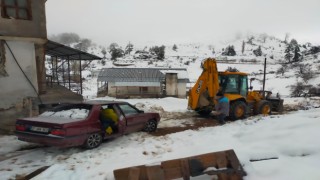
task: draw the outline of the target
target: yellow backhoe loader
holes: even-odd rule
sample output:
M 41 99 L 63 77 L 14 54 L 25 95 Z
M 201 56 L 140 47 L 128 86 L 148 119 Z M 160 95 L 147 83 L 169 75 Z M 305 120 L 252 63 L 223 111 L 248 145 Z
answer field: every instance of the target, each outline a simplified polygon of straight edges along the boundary
M 201 115 L 208 115 L 213 110 L 216 103 L 215 96 L 219 91 L 223 93 L 229 100 L 230 104 L 230 108 L 229 117 L 234 120 L 243 118 L 247 115 L 263 114 L 265 115 L 269 114 L 273 111 L 281 112 L 283 108 L 283 99 L 270 97 L 271 91 L 264 91 L 264 85 L 263 86 L 263 90 L 256 91 L 252 90 L 251 81 L 254 79 L 250 79 L 250 86 L 248 86 L 248 74 L 243 72 L 231 72 L 227 71 L 223 72 L 218 72 L 217 67 L 217 61 L 213 58 L 208 58 L 204 60 L 202 65 L 203 71 L 196 83 L 189 92 L 188 108 L 197 111 Z M 265 85 L 265 72 L 264 74 L 264 83 Z

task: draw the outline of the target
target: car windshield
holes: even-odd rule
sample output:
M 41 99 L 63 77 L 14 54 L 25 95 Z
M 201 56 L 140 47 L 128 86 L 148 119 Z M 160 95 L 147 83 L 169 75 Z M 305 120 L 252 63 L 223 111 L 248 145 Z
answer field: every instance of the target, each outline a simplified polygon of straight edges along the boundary
M 82 105 L 77 104 L 79 105 L 61 105 L 51 110 L 46 111 L 39 116 L 42 117 L 57 117 L 61 118 L 78 119 L 85 119 L 89 114 L 91 107 L 91 105 L 86 105 L 80 104 Z

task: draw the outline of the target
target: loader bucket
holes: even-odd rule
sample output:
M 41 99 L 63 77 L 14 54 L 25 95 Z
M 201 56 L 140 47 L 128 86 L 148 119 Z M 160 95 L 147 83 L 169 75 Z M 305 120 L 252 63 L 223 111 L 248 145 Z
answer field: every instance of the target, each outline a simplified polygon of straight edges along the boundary
M 114 170 L 113 172 L 116 180 L 168 180 L 177 179 L 181 178 L 185 180 L 189 180 L 191 177 L 195 177 L 206 174 L 213 177 L 214 176 L 220 180 L 242 180 L 246 174 L 237 157 L 233 150 L 228 150 L 224 151 L 216 152 L 189 157 L 171 160 L 163 161 L 158 164 L 148 165 L 143 165 Z

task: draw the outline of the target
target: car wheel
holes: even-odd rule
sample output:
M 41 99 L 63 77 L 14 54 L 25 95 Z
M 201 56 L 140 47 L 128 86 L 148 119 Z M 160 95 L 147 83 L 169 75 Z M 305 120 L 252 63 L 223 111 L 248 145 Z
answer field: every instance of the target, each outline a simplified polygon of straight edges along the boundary
M 148 132 L 154 132 L 157 128 L 157 122 L 154 120 L 148 120 L 150 121 L 146 121 L 148 122 L 146 123 L 144 128 L 143 131 Z
M 102 135 L 99 133 L 93 133 L 95 134 L 90 134 L 87 139 L 85 143 L 85 147 L 88 149 L 92 149 L 97 147 L 101 144 L 102 140 Z

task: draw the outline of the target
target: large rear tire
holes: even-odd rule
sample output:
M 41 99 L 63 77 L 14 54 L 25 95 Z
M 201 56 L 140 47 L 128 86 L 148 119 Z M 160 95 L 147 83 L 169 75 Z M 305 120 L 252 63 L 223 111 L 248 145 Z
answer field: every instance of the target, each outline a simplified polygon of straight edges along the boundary
M 213 110 L 205 109 L 207 110 L 202 110 L 196 112 L 201 116 L 208 116 L 212 111 Z
M 272 104 L 268 101 L 264 100 L 260 100 L 262 101 L 257 102 L 256 106 L 255 104 L 254 113 L 255 115 L 259 114 L 266 115 L 270 115 L 271 113 L 272 108 Z
M 247 105 L 242 101 L 236 101 L 231 103 L 229 117 L 233 120 L 243 119 L 245 117 L 246 113 Z

